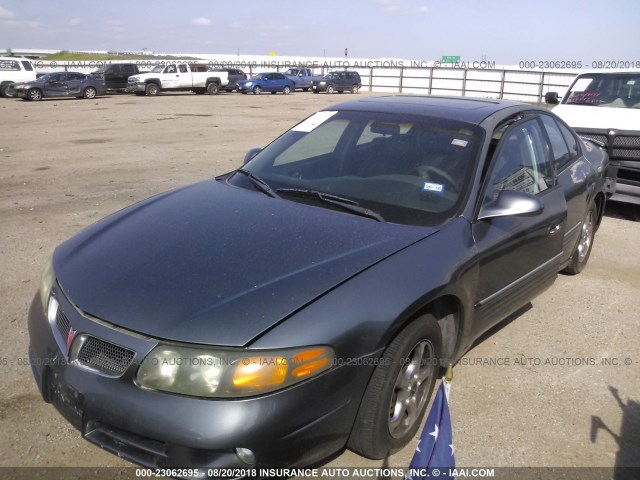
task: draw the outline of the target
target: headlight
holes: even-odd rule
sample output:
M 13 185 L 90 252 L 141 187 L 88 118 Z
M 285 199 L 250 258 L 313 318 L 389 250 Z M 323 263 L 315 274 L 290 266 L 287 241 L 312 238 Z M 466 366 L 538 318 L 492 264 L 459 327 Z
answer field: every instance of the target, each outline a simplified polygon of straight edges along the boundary
M 326 81 L 320 81 L 319 84 L 321 85 L 325 85 L 326 83 Z
M 328 369 L 333 365 L 335 356 L 333 348 L 322 346 L 270 351 L 247 351 L 221 350 L 170 345 L 158 345 L 142 362 L 136 378 L 139 387 L 194 396 L 224 398 L 243 397 L 262 394 L 278 390 L 315 376 Z
M 55 281 L 55 274 L 53 268 L 52 260 L 52 256 L 50 256 L 45 265 L 42 273 L 39 292 L 44 311 L 47 311 L 48 305 L 49 296 L 53 285 Z
M 140 78 L 138 77 L 129 77 L 128 82 L 131 83 L 138 83 L 140 80 Z
M 253 82 L 248 82 L 244 83 L 244 86 L 249 87 L 253 85 Z

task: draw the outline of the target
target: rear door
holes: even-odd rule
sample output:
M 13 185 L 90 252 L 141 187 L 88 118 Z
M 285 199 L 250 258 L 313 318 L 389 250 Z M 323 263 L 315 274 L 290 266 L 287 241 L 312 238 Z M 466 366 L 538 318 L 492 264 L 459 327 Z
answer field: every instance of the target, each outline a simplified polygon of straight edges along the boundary
M 552 151 L 552 156 L 559 183 L 564 192 L 567 203 L 567 225 L 564 235 L 563 248 L 565 260 L 569 258 L 575 248 L 581 232 L 581 227 L 587 208 L 587 204 L 590 200 L 595 186 L 595 181 L 590 165 L 582 155 L 578 139 L 566 126 L 549 115 L 541 115 L 540 119 L 545 128 Z
M 67 73 L 66 76 L 67 91 L 69 96 L 79 96 L 83 94 L 83 90 L 84 84 L 86 78 L 84 74 L 78 73 Z
M 122 64 L 121 67 L 121 73 L 119 78 L 117 82 L 114 82 L 114 87 L 111 88 L 122 89 L 126 88 L 128 82 L 128 78 L 137 74 L 138 72 L 137 66 L 134 64 Z
M 515 190 L 537 196 L 544 205 L 543 211 L 532 216 L 514 215 L 475 220 L 473 232 L 479 255 L 479 276 L 475 306 L 478 332 L 484 331 L 529 301 L 553 282 L 557 274 L 562 255 L 563 239 L 567 214 L 567 207 L 564 194 L 554 175 L 548 142 L 542 126 L 536 117 L 530 117 L 496 130 L 493 138 L 499 141 L 484 181 L 482 205 L 492 205 L 502 190 Z
M 205 74 L 199 74 L 190 72 L 188 66 L 185 64 L 177 65 L 177 76 L 178 80 L 177 85 L 178 88 L 189 88 L 194 86 L 193 79 L 200 77 L 202 78 L 202 85 L 197 86 L 204 86 L 204 80 Z

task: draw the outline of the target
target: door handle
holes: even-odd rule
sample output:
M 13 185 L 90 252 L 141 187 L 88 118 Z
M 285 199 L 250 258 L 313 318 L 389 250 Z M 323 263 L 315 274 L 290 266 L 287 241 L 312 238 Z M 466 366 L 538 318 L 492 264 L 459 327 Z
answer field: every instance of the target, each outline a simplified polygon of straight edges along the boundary
M 552 235 L 560 231 L 561 227 L 561 224 L 555 224 L 557 225 L 552 225 L 549 229 L 549 234 Z

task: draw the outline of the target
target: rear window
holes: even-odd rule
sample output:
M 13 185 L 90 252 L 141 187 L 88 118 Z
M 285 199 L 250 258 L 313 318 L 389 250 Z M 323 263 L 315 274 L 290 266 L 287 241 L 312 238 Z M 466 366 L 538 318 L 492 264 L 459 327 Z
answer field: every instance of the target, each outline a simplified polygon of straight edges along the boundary
M 0 61 L 0 70 L 5 71 L 19 71 L 20 67 L 17 61 L 7 60 L 4 60 Z
M 22 63 L 24 70 L 29 71 L 33 71 L 33 67 L 30 62 L 26 61 L 22 61 L 21 63 Z

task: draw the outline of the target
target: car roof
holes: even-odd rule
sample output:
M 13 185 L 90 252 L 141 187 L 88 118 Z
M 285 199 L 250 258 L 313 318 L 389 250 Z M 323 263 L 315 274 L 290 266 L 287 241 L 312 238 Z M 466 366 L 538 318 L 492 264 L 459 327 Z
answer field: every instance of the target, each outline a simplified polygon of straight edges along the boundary
M 345 102 L 325 108 L 325 110 L 348 110 L 405 114 L 443 118 L 463 121 L 469 123 L 480 124 L 483 120 L 497 112 L 504 110 L 514 113 L 520 110 L 538 110 L 545 111 L 545 109 L 528 104 L 507 100 L 499 100 L 482 98 L 412 95 L 396 95 L 392 96 L 370 97 Z

